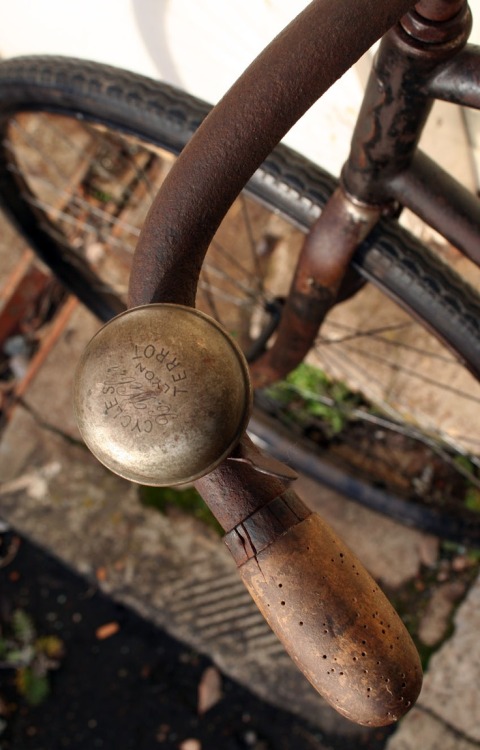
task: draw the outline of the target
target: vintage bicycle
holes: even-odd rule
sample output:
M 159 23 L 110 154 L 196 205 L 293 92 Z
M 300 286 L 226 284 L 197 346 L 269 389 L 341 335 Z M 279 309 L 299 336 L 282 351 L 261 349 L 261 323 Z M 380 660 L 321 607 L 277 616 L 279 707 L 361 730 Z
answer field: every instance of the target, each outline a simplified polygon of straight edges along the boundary
M 414 702 L 422 680 L 417 655 L 396 614 L 356 559 L 291 490 L 292 469 L 262 454 L 257 446 L 327 482 L 333 481 L 368 504 L 461 541 L 478 539 L 478 516 L 474 508 L 479 485 L 475 435 L 446 430 L 442 419 L 430 415 L 423 401 L 444 402 L 447 392 L 464 422 L 479 402 L 475 379 L 479 369 L 479 295 L 470 284 L 398 223 L 404 206 L 414 211 L 478 265 L 479 202 L 416 148 L 434 98 L 479 107 L 478 50 L 467 43 L 472 14 L 464 0 L 423 0 L 412 10 L 409 2 L 315 0 L 258 58 L 210 114 L 208 106 L 166 85 L 98 64 L 58 58 L 18 58 L 0 64 L 0 193 L 3 205 L 42 260 L 103 321 L 115 320 L 100 331 L 82 362 L 80 379 L 94 400 L 79 397 L 78 411 L 87 442 L 107 465 L 135 481 L 154 484 L 194 481 L 227 532 L 226 540 L 257 603 L 300 667 L 335 708 L 361 724 L 389 724 Z M 341 181 L 277 143 L 293 122 L 383 33 Z M 394 319 L 368 320 L 365 329 L 356 325 L 368 281 L 408 311 L 418 326 L 385 302 Z M 356 370 L 363 373 L 370 397 L 349 385 Z M 402 387 L 381 386 L 380 370 L 399 377 Z M 251 393 L 243 349 L 255 390 L 255 412 L 249 423 Z M 428 386 L 420 407 L 408 397 L 420 387 Z M 175 447 L 159 461 L 158 443 Z M 402 467 L 392 465 L 392 456 L 401 456 Z M 351 317 L 336 317 L 351 305 Z M 372 465 L 388 466 L 374 476 Z M 243 435 L 248 422 L 253 441 Z M 163 185 L 145 219 L 149 203 Z M 404 468 L 414 456 L 414 470 Z

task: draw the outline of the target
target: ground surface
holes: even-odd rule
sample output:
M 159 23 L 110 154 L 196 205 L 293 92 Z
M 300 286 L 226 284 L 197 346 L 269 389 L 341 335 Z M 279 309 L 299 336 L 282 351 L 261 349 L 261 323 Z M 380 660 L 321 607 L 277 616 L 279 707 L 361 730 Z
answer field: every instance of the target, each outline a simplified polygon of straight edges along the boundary
M 0 570 L 3 600 L 7 609 L 21 605 L 32 617 L 41 635 L 59 634 L 65 644 L 65 656 L 51 678 L 52 694 L 37 708 L 29 708 L 8 686 L 7 671 L 1 670 L 5 736 L 14 748 L 71 747 L 92 747 L 92 737 L 108 747 L 119 746 L 114 736 L 148 749 L 158 744 L 188 750 L 187 738 L 202 743 L 191 748 L 268 747 L 322 748 L 385 747 L 389 750 L 416 750 L 421 735 L 423 748 L 449 747 L 470 750 L 480 743 L 478 734 L 480 659 L 477 634 L 480 623 L 475 553 L 445 546 L 437 540 L 369 512 L 302 478 L 297 490 L 338 530 L 388 592 L 414 635 L 428 666 L 424 689 L 418 705 L 391 735 L 359 728 L 335 715 L 315 694 L 288 659 L 247 596 L 219 536 L 191 517 L 175 512 L 165 516 L 140 504 L 137 490 L 104 470 L 77 441 L 69 397 L 73 364 L 96 323 L 79 308 L 73 314 L 62 337 L 8 424 L 0 443 L 0 513 L 10 530 L 4 533 L 1 554 L 7 562 Z M 221 676 L 222 699 L 200 719 L 198 712 L 198 691 L 206 668 L 212 661 Z M 120 627 L 110 638 L 98 639 L 97 628 L 114 623 Z M 9 542 L 18 534 L 23 540 L 16 555 Z M 57 562 L 40 552 L 36 544 L 53 552 Z
M 2 607 L 4 612 L 13 607 L 28 611 L 34 620 L 39 633 L 54 633 L 62 639 L 66 651 L 60 667 L 50 677 L 50 695 L 38 708 L 28 707 L 11 685 L 11 676 L 4 672 L 2 694 L 10 712 L 0 746 L 6 750 L 38 750 L 112 748 L 149 750 L 155 748 L 224 748 L 228 750 L 283 750 L 291 747 L 318 750 L 331 746 L 316 727 L 259 699 L 237 683 L 220 674 L 208 659 L 102 594 L 98 589 L 34 545 L 22 539 L 15 560 L 2 573 Z M 118 626 L 118 632 L 105 639 L 95 634 L 112 622 Z M 201 714 L 201 684 L 203 688 L 203 700 L 213 699 L 214 706 Z

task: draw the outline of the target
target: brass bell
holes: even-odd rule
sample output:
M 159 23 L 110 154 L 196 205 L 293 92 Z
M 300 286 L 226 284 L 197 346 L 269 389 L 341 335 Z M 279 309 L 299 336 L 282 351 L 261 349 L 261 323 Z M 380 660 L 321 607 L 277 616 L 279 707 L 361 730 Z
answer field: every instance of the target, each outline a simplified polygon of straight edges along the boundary
M 168 486 L 190 482 L 212 471 L 235 447 L 246 428 L 251 410 L 252 396 L 247 363 L 239 347 L 215 320 L 193 308 L 172 304 L 151 304 L 128 310 L 111 320 L 97 332 L 86 348 L 77 366 L 74 395 L 74 406 L 79 429 L 85 442 L 95 456 L 110 470 L 132 481 L 152 486 Z

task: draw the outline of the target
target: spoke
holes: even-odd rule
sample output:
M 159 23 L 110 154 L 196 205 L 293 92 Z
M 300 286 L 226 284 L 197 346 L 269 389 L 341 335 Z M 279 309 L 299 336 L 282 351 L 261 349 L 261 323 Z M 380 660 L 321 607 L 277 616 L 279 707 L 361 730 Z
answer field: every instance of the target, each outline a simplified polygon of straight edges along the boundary
M 202 274 L 203 278 L 200 279 L 199 286 L 202 289 L 211 313 L 214 318 L 221 323 L 222 323 L 221 317 L 218 311 L 218 308 L 215 302 L 215 297 L 212 293 L 212 288 L 209 279 L 209 275 L 208 268 L 206 268 L 204 263 L 202 270 Z
M 116 156 L 119 157 L 124 164 L 132 168 L 136 175 L 137 179 L 141 181 L 146 185 L 150 198 L 153 200 L 158 188 L 149 178 L 148 173 L 144 168 L 140 169 L 133 158 L 132 153 L 128 153 L 129 146 L 134 149 L 136 153 L 141 151 L 148 152 L 149 156 L 153 156 L 157 158 L 161 158 L 159 153 L 146 148 L 141 142 L 136 142 L 134 138 L 127 140 L 125 134 L 121 137 L 112 137 L 112 133 L 105 134 L 102 129 L 87 122 L 84 125 L 86 131 L 95 138 L 97 142 L 110 149 L 114 146 L 116 149 Z
M 315 350 L 320 358 L 327 362 L 330 360 L 333 364 L 334 369 L 339 373 L 337 376 L 341 381 L 349 380 L 349 372 L 354 381 L 358 382 L 358 374 L 360 373 L 363 383 L 368 384 L 375 384 L 383 393 L 384 385 L 381 379 L 376 376 L 369 370 L 361 366 L 346 355 L 344 351 L 338 352 L 333 348 L 328 347 L 324 349 L 321 345 L 322 341 L 317 339 Z M 383 411 L 395 420 L 402 420 L 402 416 L 396 408 L 389 402 L 384 399 L 377 396 L 373 396 L 367 391 L 365 395 L 379 407 Z
M 257 301 L 265 302 L 266 300 L 251 289 L 247 282 L 243 282 L 236 278 L 231 276 L 217 265 L 214 265 L 207 260 L 206 260 L 203 267 L 204 267 L 214 276 L 227 282 L 232 286 L 236 288 L 243 293 L 245 297 L 252 301 Z
M 245 278 L 249 280 L 249 284 L 245 283 L 243 287 L 252 298 L 257 297 L 263 297 L 263 288 L 254 290 L 250 287 L 254 274 L 251 268 L 245 266 L 225 248 L 226 247 L 215 238 L 212 243 L 212 247 L 235 268 L 239 270 Z M 234 277 L 228 275 L 227 272 L 223 271 L 224 277 L 233 281 Z
M 447 446 L 458 455 L 468 458 L 475 466 L 480 467 L 480 461 L 469 451 L 464 448 L 458 441 L 459 440 L 466 444 L 470 444 L 472 448 L 480 446 L 479 441 L 472 439 L 467 436 L 460 436 L 456 439 L 450 435 L 432 427 L 426 430 L 406 421 L 405 415 L 398 411 L 393 409 L 391 404 L 384 403 L 379 405 L 392 415 L 392 420 L 373 414 L 362 409 L 354 409 L 350 413 L 354 416 L 382 427 L 415 439 L 421 441 L 433 450 L 436 454 L 453 467 L 461 474 L 472 480 L 473 484 L 480 487 L 479 481 L 467 470 L 457 465 L 454 459 L 445 451 L 444 446 Z M 356 365 L 349 360 L 351 369 L 355 369 Z M 309 398 L 315 398 L 315 394 L 309 394 Z M 323 396 L 319 400 L 323 402 Z
M 258 292 L 263 295 L 264 291 L 263 284 L 263 279 L 258 254 L 256 250 L 257 245 L 255 239 L 253 229 L 248 210 L 247 199 L 243 194 L 240 197 L 241 201 L 242 213 L 244 217 L 247 236 L 253 263 L 255 268 L 255 278 L 257 285 Z
M 340 337 L 332 338 L 322 338 L 322 345 L 334 345 L 364 338 L 368 338 L 387 346 L 420 354 L 439 361 L 451 363 L 456 363 L 457 361 L 453 356 L 449 356 L 432 350 L 428 351 L 419 347 L 397 340 L 393 340 L 380 334 L 395 332 L 403 332 L 415 325 L 413 322 L 404 323 L 365 330 L 361 330 L 342 324 L 327 319 L 322 327 L 322 333 L 327 326 L 350 332 Z
M 339 356 L 338 361 L 349 351 L 358 355 L 365 361 L 374 361 L 388 367 L 390 371 L 399 373 L 409 379 L 413 378 L 422 381 L 439 392 L 452 392 L 457 396 L 474 403 L 478 403 L 480 399 L 466 390 L 457 388 L 408 367 L 400 365 L 396 362 L 390 362 L 386 356 L 381 356 L 369 350 L 355 348 L 347 344 Z M 433 431 L 438 434 L 443 443 L 448 445 L 458 453 L 467 455 L 472 462 L 480 466 L 480 461 L 472 454 L 480 449 L 480 440 L 469 435 L 461 434 L 456 435 L 451 431 L 447 433 L 439 430 L 437 426 L 432 427 L 431 415 L 422 414 L 420 421 L 431 425 L 428 429 L 429 433 Z M 403 344 L 403 342 L 393 342 L 380 336 L 378 338 L 382 345 L 392 344 L 402 350 L 409 350 L 427 357 L 432 361 L 437 360 L 460 368 L 460 363 L 451 356 L 444 356 L 440 353 Z M 325 323 L 331 323 L 331 327 L 350 332 L 357 332 L 354 327 L 330 321 Z M 416 323 L 408 323 L 395 326 L 384 326 L 384 331 L 405 329 Z M 332 340 L 324 348 L 322 343 L 322 355 L 327 362 L 326 352 Z M 400 403 L 400 407 L 410 412 L 409 403 Z M 372 329 L 366 332 L 378 334 L 380 328 Z M 417 417 L 421 416 L 416 405 L 415 410 Z M 357 365 L 353 364 L 351 370 L 354 374 Z M 398 418 L 405 419 L 405 414 L 399 414 Z M 360 338 L 364 332 L 359 330 Z M 338 339 L 333 339 L 333 343 L 337 343 Z M 373 335 L 372 340 L 376 339 L 377 335 Z M 373 366 L 370 371 L 375 371 Z M 370 382 L 371 378 L 365 382 Z
M 228 293 L 224 289 L 217 287 L 210 283 L 207 284 L 201 277 L 199 283 L 199 288 L 204 291 L 208 289 L 215 294 L 218 300 L 220 300 L 231 303 L 238 307 L 251 309 L 251 302 L 250 298 L 241 298 Z
M 476 404 L 480 404 L 480 397 L 472 395 L 446 383 L 442 383 L 428 376 L 410 368 L 388 360 L 385 357 L 350 346 L 344 348 L 353 353 L 358 354 L 368 359 L 379 363 L 391 369 L 392 371 L 402 373 L 410 377 L 436 387 L 443 391 L 447 392 Z
M 12 119 L 10 125 L 20 136 L 26 145 L 32 149 L 36 153 L 41 156 L 43 163 L 49 167 L 55 174 L 63 180 L 67 180 L 67 175 L 60 170 L 58 162 L 46 155 L 44 149 L 40 148 L 36 140 L 16 119 Z M 4 144 L 13 156 L 15 158 L 18 148 L 18 146 L 8 138 L 4 139 Z M 32 176 L 36 178 L 36 170 L 32 169 Z M 77 149 L 73 146 L 73 151 L 79 153 Z
M 132 254 L 132 247 L 109 233 L 107 238 L 99 236 L 98 227 L 87 222 L 65 213 L 59 209 L 54 209 L 49 205 L 33 199 L 29 196 L 27 201 L 35 206 L 46 209 L 50 212 L 53 212 L 67 224 L 81 230 L 92 233 L 95 237 L 97 241 L 101 240 L 104 245 L 121 249 L 129 254 Z M 43 229 L 54 238 L 55 238 L 64 245 L 68 238 L 58 229 L 53 225 L 43 221 L 41 224 Z M 71 244 L 70 249 L 82 258 L 79 248 Z
M 69 199 L 68 204 L 64 203 L 61 204 L 72 210 L 84 209 L 88 211 L 92 216 L 102 220 L 106 224 L 116 227 L 138 238 L 140 234 L 139 228 L 94 205 L 90 202 L 82 198 L 77 194 L 72 194 L 53 185 L 46 180 L 42 180 L 43 184 L 55 190 L 57 196 Z M 66 221 L 68 216 L 65 209 L 61 211 L 51 204 L 34 197 L 30 194 L 23 193 L 24 200 L 34 206 L 43 210 L 47 213 L 52 213 Z M 86 223 L 82 223 L 79 227 L 84 228 Z M 36 183 L 42 178 L 35 178 Z
M 142 181 L 147 187 L 150 196 L 152 199 L 156 191 L 155 187 L 149 179 L 148 174 L 143 169 L 139 169 L 131 154 L 127 152 L 128 141 L 124 137 L 120 138 L 111 134 L 105 135 L 100 127 L 96 127 L 85 121 L 80 126 L 95 140 L 96 144 L 110 150 L 115 149 L 115 157 L 120 159 L 123 164 L 133 169 L 137 179 Z M 11 125 L 20 135 L 29 147 L 42 157 L 45 164 L 63 180 L 68 179 L 69 175 L 61 170 L 59 162 L 51 159 L 42 146 L 21 124 L 17 119 L 11 119 Z M 48 128 L 54 133 L 57 138 L 67 146 L 70 152 L 76 154 L 82 161 L 85 157 L 85 151 L 78 147 L 75 139 L 66 137 L 64 128 L 58 126 L 57 119 L 50 115 L 48 119 Z M 11 152 L 15 154 L 16 146 L 6 138 L 5 143 Z M 147 151 L 143 145 L 138 144 L 132 139 L 133 148 Z M 108 169 L 103 168 L 104 173 L 109 176 Z M 47 119 L 43 115 L 44 123 Z M 98 168 L 99 162 L 95 162 Z

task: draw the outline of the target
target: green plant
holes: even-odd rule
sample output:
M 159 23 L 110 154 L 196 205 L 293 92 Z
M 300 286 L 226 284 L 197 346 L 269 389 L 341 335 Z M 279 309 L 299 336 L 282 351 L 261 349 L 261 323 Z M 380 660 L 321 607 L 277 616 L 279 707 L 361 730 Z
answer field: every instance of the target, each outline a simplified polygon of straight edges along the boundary
M 460 472 L 467 476 L 467 486 L 465 491 L 464 500 L 465 506 L 470 510 L 477 513 L 480 513 L 480 489 L 474 484 L 468 481 L 468 477 L 473 477 L 477 476 L 477 470 L 473 460 L 469 456 L 463 455 L 456 455 L 454 461 L 455 464 Z
M 15 670 L 15 684 L 18 691 L 30 705 L 38 705 L 46 698 L 49 692 L 49 672 L 59 667 L 64 650 L 62 641 L 56 636 L 38 636 L 31 617 L 23 610 L 17 609 L 13 613 L 9 622 L 5 628 L 0 629 L 0 668 Z
M 224 533 L 220 525 L 206 505 L 197 491 L 192 487 L 178 489 L 167 487 L 160 487 L 142 486 L 140 489 L 140 500 L 144 506 L 151 507 L 163 513 L 167 513 L 170 509 L 175 508 L 195 517 L 220 534 Z
M 302 363 L 282 381 L 273 385 L 267 389 L 267 394 L 288 408 L 288 415 L 294 422 L 301 422 L 303 417 L 307 415 L 319 418 L 331 437 L 340 433 L 353 417 L 353 410 L 364 403 L 361 395 L 354 393 L 343 383 L 331 380 L 322 370 L 307 363 Z
M 477 487 L 471 486 L 466 490 L 465 500 L 465 504 L 468 509 L 478 513 L 480 513 L 480 491 Z

